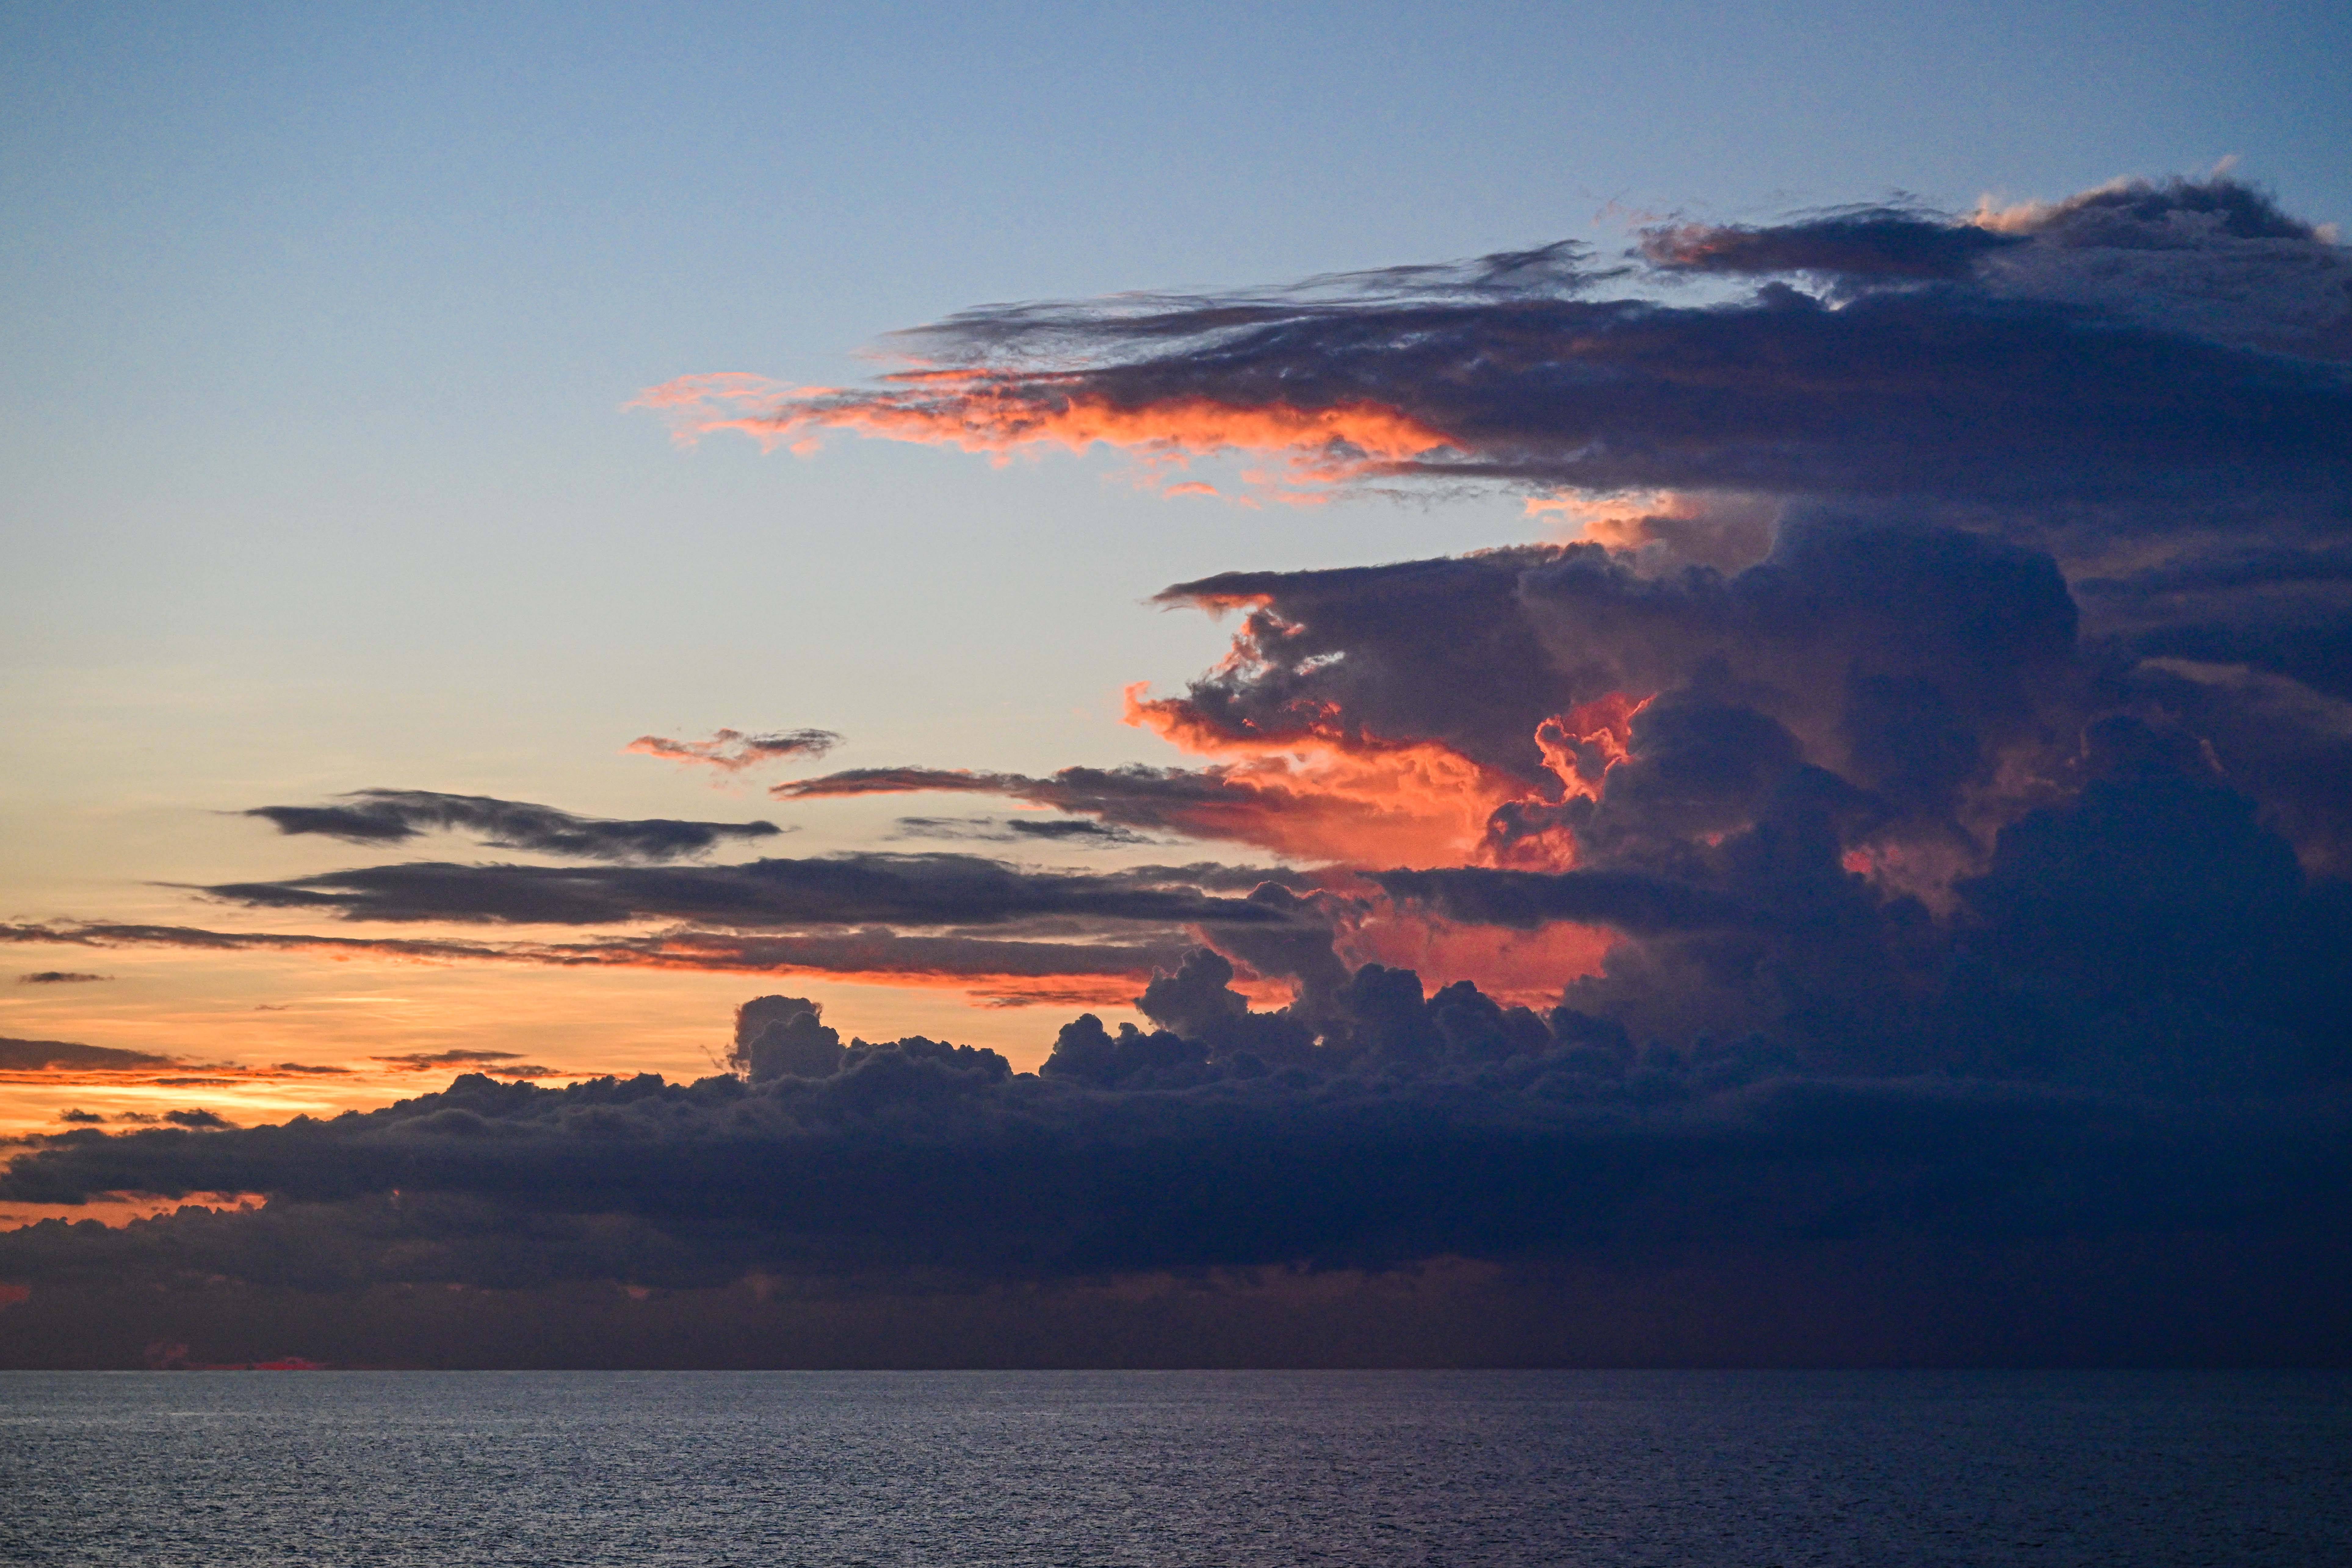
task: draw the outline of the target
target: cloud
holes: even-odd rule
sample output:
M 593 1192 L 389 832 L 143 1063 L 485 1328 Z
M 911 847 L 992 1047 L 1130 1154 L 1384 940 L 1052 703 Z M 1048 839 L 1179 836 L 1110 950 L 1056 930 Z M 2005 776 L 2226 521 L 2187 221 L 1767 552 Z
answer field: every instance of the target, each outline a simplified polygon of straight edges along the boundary
M 264 806 L 243 814 L 268 819 L 287 835 L 316 834 L 360 844 L 400 843 L 430 830 L 469 832 L 494 847 L 590 859 L 665 861 L 705 853 L 723 841 L 774 837 L 782 830 L 769 822 L 727 824 L 662 819 L 622 820 L 584 817 L 541 805 L 426 791 L 370 789 L 340 797 L 352 804 L 324 806 Z
M 1554 921 L 1606 925 L 1634 933 L 1691 930 L 1743 924 L 1757 919 L 1756 913 L 1710 889 L 1634 872 L 1596 869 L 1548 874 L 1474 868 L 1370 873 L 1371 879 L 1395 898 L 1427 902 L 1453 920 L 1527 929 Z
M 220 1062 L 194 1062 L 183 1057 L 53 1040 L 0 1038 L 0 1081 L 56 1087 L 84 1085 L 95 1087 L 215 1087 L 292 1078 L 344 1075 L 349 1068 L 288 1062 L 261 1066 Z
M 923 1040 L 843 1045 L 805 1003 L 765 997 L 740 1015 L 756 1078 L 597 1079 L 554 1090 L 474 1076 L 383 1110 L 263 1129 L 62 1133 L 13 1160 L 0 1184 L 6 1201 L 65 1203 L 110 1191 L 268 1193 L 268 1206 L 232 1215 L 198 1209 L 117 1229 L 47 1224 L 0 1236 L 0 1274 L 47 1299 L 172 1280 L 184 1303 L 308 1298 L 316 1324 L 385 1289 L 502 1293 L 530 1318 L 484 1320 L 509 1356 L 556 1357 L 584 1321 L 575 1288 L 612 1280 L 689 1295 L 759 1289 L 884 1308 L 895 1290 L 935 1289 L 950 1300 L 1015 1286 L 1055 1311 L 1067 1291 L 1161 1271 L 1269 1268 L 1345 1293 L 1368 1272 L 1409 1280 L 1433 1258 L 1525 1272 L 1528 1312 L 1560 1274 L 1667 1282 L 1738 1279 L 1774 1290 L 1809 1281 L 1815 1313 L 1860 1304 L 1816 1272 L 1822 1247 L 1899 1279 L 1899 1257 L 1935 1259 L 1936 1295 L 2016 1324 L 1978 1357 L 2165 1324 L 2158 1342 L 2226 1358 L 2281 1332 L 2309 1351 L 2331 1342 L 2303 1294 L 2284 1320 L 2256 1312 L 2215 1324 L 2203 1297 L 2166 1298 L 2167 1259 L 2214 1256 L 2197 1237 L 2231 1237 L 2224 1251 L 2341 1279 L 2347 1142 L 2340 1107 L 2145 1101 L 1979 1080 L 1807 1079 L 1739 1047 L 1689 1057 L 1635 1048 L 1592 1019 L 1532 1029 L 1465 994 L 1423 998 L 1381 972 L 1351 988 L 1356 1037 L 1339 1061 L 1276 1066 L 1176 1035 L 1065 1031 L 1064 1066 L 1038 1078 L 1010 1074 L 995 1057 Z M 1811 1342 L 1832 1360 L 1854 1357 L 1865 1312 Z M 2018 1270 L 2039 1281 L 2035 1311 L 2016 1318 Z M 1942 1333 L 1905 1318 L 1895 1341 L 1920 1349 Z M 1217 1014 L 1212 969 L 1184 1006 Z
M 2023 799 L 2006 781 L 2054 763 L 2054 735 L 2083 717 L 2087 676 L 2075 649 L 2076 610 L 2048 558 L 1963 531 L 1818 521 L 1785 522 L 1770 556 L 1735 575 L 1699 566 L 1647 574 L 1624 552 L 1585 543 L 1332 572 L 1228 574 L 1169 589 L 1166 602 L 1249 605 L 1230 658 L 1181 696 L 1150 705 L 1163 727 L 1198 748 L 1335 747 L 1366 762 L 1442 750 L 1479 786 L 1439 791 L 1461 813 L 1452 846 L 1378 835 L 1349 858 L 1358 865 L 1473 863 L 1560 870 L 1598 834 L 1713 831 L 1741 822 L 1774 774 L 1801 759 L 1834 771 L 1873 797 L 1876 826 L 1916 837 L 1993 827 Z M 1637 731 L 1641 753 L 1596 817 L 1602 779 L 1627 764 Z
M 770 763 L 823 756 L 840 743 L 844 737 L 835 731 L 814 728 L 752 734 L 722 727 L 706 741 L 678 741 L 648 734 L 636 738 L 624 751 L 690 764 L 709 765 L 729 774 Z
M 23 973 L 18 978 L 18 983 L 26 984 L 68 984 L 96 983 L 110 980 L 111 976 L 79 972 L 48 970 Z
M 1260 753 L 1241 762 L 1195 769 L 1141 766 L 1064 768 L 1050 777 L 916 767 L 850 769 L 774 786 L 776 799 L 793 801 L 915 793 L 989 794 L 1092 818 L 1109 827 L 1244 844 L 1307 861 L 1346 861 L 1387 852 L 1453 857 L 1477 845 L 1493 809 L 1517 793 L 1510 782 L 1490 776 L 1477 763 L 1439 746 L 1364 744 L 1304 728 L 1265 747 L 1242 740 L 1230 749 Z M 1139 700 L 1130 693 L 1129 718 L 1192 751 L 1223 749 L 1224 738 L 1190 724 L 1190 710 Z
M 1747 226 L 1667 225 L 1643 231 L 1638 253 L 1649 262 L 1667 271 L 1760 276 L 1810 273 L 1872 281 L 1893 279 L 1952 280 L 1969 278 L 1987 253 L 2027 243 L 2024 237 L 1929 212 L 1884 206 L 1861 206 L 1759 228 Z
M 727 867 L 568 868 L 422 862 L 351 869 L 275 882 L 225 884 L 205 889 L 211 897 L 248 906 L 313 910 L 352 920 L 579 924 L 684 919 L 742 928 L 859 925 L 875 922 L 919 926 L 994 926 L 1062 919 L 1120 922 L 1254 921 L 1269 918 L 1257 907 L 1210 889 L 1255 885 L 1265 874 L 1219 866 L 1129 868 L 1098 874 L 1030 870 L 996 859 L 951 853 L 891 854 L 866 852 L 805 859 L 765 859 Z
M 91 1070 L 131 1071 L 181 1065 L 178 1058 L 112 1047 L 96 1047 L 53 1040 L 0 1038 L 0 1071 L 18 1072 L 81 1071 Z
M 1303 289 L 1007 307 L 967 312 L 907 337 L 926 364 L 865 389 L 798 389 L 694 377 L 646 395 L 692 432 L 742 429 L 771 444 L 832 428 L 1002 454 L 1025 446 L 1107 444 L 1167 458 L 1232 450 L 1287 458 L 1292 481 L 1480 481 L 1598 494 L 1647 488 L 1844 497 L 1999 511 L 2012 532 L 2147 535 L 2290 506 L 2305 527 L 2341 533 L 2352 460 L 2352 388 L 2336 361 L 2352 342 L 2346 250 L 2237 181 L 2222 177 L 2095 192 L 2063 205 L 1962 219 L 1874 208 L 1750 228 L 1660 230 L 1632 266 L 1602 268 L 1570 246 L 1443 268 L 1339 277 Z M 1655 296 L 1697 267 L 1770 279 L 1749 299 L 1681 305 Z M 1841 283 L 1826 301 L 1771 276 L 1826 273 Z
M 1989 256 L 1983 283 L 1997 297 L 2044 299 L 2242 346 L 2338 362 L 2352 359 L 2352 252 L 2318 226 L 2291 216 L 2259 188 L 2230 177 L 2172 179 L 2126 178 L 2054 203 L 2028 202 L 2004 208 L 1983 205 L 1970 219 L 1989 231 L 2031 241 Z
M 371 957 L 393 963 L 487 963 L 565 968 L 626 968 L 751 973 L 813 973 L 847 982 L 941 987 L 959 990 L 995 1005 L 1116 1005 L 1132 994 L 1157 969 L 1178 963 L 1190 940 L 1180 931 L 1128 930 L 1126 935 L 1027 940 L 960 934 L 919 934 L 867 927 L 826 933 L 761 934 L 686 928 L 571 942 L 487 942 L 215 931 L 195 927 L 96 922 L 0 926 L 0 941 L 102 947 L 160 947 L 225 952 L 249 951 L 309 952 L 339 958 Z
M 1315 869 L 1256 874 L 1293 903 L 1219 896 L 1251 886 L 997 868 L 968 858 L 858 856 L 665 873 L 415 864 L 211 889 L 219 898 L 359 920 L 688 923 L 681 931 L 1043 937 L 1077 946 L 1133 920 L 1164 945 L 1187 927 L 1251 974 L 1289 978 L 1312 1034 L 1356 966 L 1410 962 L 1515 1000 L 1568 994 L 1665 1041 L 1756 1030 L 1818 1067 L 1850 1063 L 1868 1030 L 1905 1062 L 1955 1060 L 1949 1000 L 2022 908 L 1984 902 L 2003 847 L 2108 784 L 2148 803 L 2154 782 L 2118 783 L 2102 741 L 2137 726 L 2198 800 L 2235 801 L 2307 879 L 2345 864 L 2352 832 L 2325 671 L 2352 625 L 2340 564 L 2349 384 L 2319 336 L 2256 338 L 2214 315 L 2225 273 L 2247 310 L 2341 271 L 2341 247 L 2242 184 L 2212 180 L 2116 186 L 2043 207 L 1960 216 L 1884 206 L 1810 215 L 1779 225 L 1655 229 L 1622 266 L 1562 246 L 1468 264 L 1322 278 L 1288 289 L 971 311 L 913 338 L 932 366 L 870 390 L 793 393 L 765 431 L 786 437 L 831 422 L 1004 450 L 1028 440 L 1107 440 L 1171 455 L 1229 447 L 1285 453 L 1326 477 L 1497 479 L 1580 516 L 1585 540 L 1338 571 L 1218 574 L 1160 596 L 1241 619 L 1230 658 L 1176 697 L 1129 692 L 1129 719 L 1203 763 L 1012 773 L 929 766 L 857 768 L 775 786 L 782 802 L 889 794 L 991 795 L 1063 814 L 1046 822 L 910 830 L 1044 838 L 1125 831 L 1250 846 Z M 2084 297 L 2084 279 L 2158 255 L 2175 269 L 2121 303 Z M 675 412 L 771 394 L 740 376 L 676 387 L 649 401 Z M 2320 889 L 2279 902 L 2281 931 L 2330 930 Z M 1769 280 L 1754 294 L 1685 302 L 1696 275 Z

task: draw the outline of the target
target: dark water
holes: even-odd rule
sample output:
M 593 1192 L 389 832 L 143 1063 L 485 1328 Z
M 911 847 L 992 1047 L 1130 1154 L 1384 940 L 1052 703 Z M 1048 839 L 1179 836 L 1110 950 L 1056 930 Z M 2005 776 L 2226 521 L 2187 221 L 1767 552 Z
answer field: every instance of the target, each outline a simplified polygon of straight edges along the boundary
M 1785 1373 L 0 1373 L 0 1561 L 77 1564 L 2352 1564 L 2352 1378 L 2333 1374 Z

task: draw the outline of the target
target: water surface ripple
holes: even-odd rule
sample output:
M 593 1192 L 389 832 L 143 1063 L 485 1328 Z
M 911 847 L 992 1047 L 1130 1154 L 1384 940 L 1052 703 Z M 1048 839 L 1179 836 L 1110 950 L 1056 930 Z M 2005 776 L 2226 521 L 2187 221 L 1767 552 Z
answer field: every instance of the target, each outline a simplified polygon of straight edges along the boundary
M 0 1373 L 0 1560 L 42 1564 L 720 1565 L 1600 1564 L 1603 1565 L 2352 1563 L 2352 1378 L 2342 1374 L 1828 1373 Z

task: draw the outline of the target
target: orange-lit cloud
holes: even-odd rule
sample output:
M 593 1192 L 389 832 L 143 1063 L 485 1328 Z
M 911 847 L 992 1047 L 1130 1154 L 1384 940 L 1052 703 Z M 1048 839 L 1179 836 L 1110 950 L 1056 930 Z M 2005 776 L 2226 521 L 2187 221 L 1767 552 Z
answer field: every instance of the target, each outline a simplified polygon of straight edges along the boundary
M 1350 891 L 1342 907 L 1365 890 L 1349 872 L 1403 865 L 1562 870 L 1576 864 L 1575 837 L 1559 819 L 1559 801 L 1436 742 L 1392 742 L 1342 731 L 1335 721 L 1299 721 L 1278 735 L 1261 736 L 1213 724 L 1184 699 L 1150 700 L 1139 685 L 1127 690 L 1127 720 L 1195 754 L 1228 759 L 1195 770 L 1069 768 L 1048 777 L 929 769 L 865 769 L 774 786 L 779 799 L 809 799 L 931 791 L 997 795 L 1101 820 L 1253 847 L 1328 868 L 1319 879 Z M 1462 925 L 1396 909 L 1375 894 L 1343 922 L 1338 949 L 1349 963 L 1375 962 L 1417 969 L 1435 983 L 1469 978 L 1500 997 L 1554 1003 L 1566 982 L 1595 972 L 1615 936 L 1593 928 L 1557 925 L 1528 932 Z M 1633 718 L 1648 700 L 1615 692 L 1545 721 L 1535 738 L 1564 795 L 1599 796 L 1608 768 L 1627 756 Z
M 682 440 L 725 429 L 750 435 L 766 449 L 791 444 L 798 451 L 813 432 L 835 430 L 909 442 L 946 445 L 1004 460 L 1024 449 L 1053 445 L 1079 452 L 1097 443 L 1161 459 L 1239 452 L 1282 458 L 1290 482 L 1331 483 L 1451 447 L 1448 435 L 1390 405 L 1359 398 L 1313 407 L 1283 403 L 1245 404 L 1185 395 L 1160 397 L 1129 405 L 1087 389 L 1081 374 L 1002 374 L 978 370 L 912 370 L 885 377 L 883 385 L 865 392 L 784 385 L 735 374 L 688 376 L 646 390 L 630 405 L 667 414 Z M 1180 484 L 1168 494 L 1199 494 L 1210 488 Z
M 1547 768 L 1559 777 L 1566 793 L 1599 800 L 1607 770 L 1628 757 L 1633 719 L 1651 699 L 1635 699 L 1625 693 L 1610 693 L 1543 721 L 1534 734 Z
M 1241 758 L 1213 770 L 1234 792 L 1226 810 L 1214 818 L 1203 816 L 1192 830 L 1314 861 L 1358 866 L 1464 864 L 1479 858 L 1496 809 L 1527 795 L 1525 784 L 1434 742 L 1392 742 L 1343 732 L 1334 724 L 1307 724 L 1279 736 L 1262 739 L 1211 725 L 1184 699 L 1150 700 L 1137 685 L 1126 692 L 1126 719 L 1194 755 Z
M 1560 923 L 1521 931 L 1490 925 L 1465 925 L 1396 909 L 1382 900 L 1374 912 L 1342 929 L 1334 946 L 1350 965 L 1371 963 L 1416 971 L 1430 988 L 1466 979 L 1500 1002 L 1544 1009 L 1559 1005 L 1563 988 L 1572 980 L 1599 973 L 1607 952 L 1620 940 L 1614 933 L 1594 927 Z
M 0 1084 L 57 1088 L 134 1086 L 175 1089 L 225 1087 L 242 1083 L 284 1081 L 346 1074 L 342 1068 L 289 1062 L 257 1066 L 230 1062 L 194 1060 L 181 1056 L 45 1039 L 0 1038 Z

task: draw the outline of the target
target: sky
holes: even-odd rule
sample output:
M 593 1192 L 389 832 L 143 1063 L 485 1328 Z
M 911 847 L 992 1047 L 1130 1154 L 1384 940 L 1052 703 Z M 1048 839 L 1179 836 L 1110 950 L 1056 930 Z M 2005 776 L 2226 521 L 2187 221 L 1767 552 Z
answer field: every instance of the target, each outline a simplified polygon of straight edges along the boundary
M 0 1134 L 19 1140 L 0 1192 L 0 1356 L 71 1365 L 265 1359 L 601 1364 L 1109 1360 L 1697 1360 L 2340 1359 L 2347 1341 L 2312 1193 L 2341 1193 L 2352 672 L 2352 22 L 2327 7 L 1245 7 L 1 9 L 0 465 L 9 571 L 0 576 Z M 2080 1310 L 2036 1317 L 2016 1279 Z

